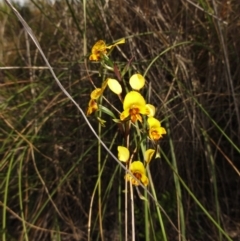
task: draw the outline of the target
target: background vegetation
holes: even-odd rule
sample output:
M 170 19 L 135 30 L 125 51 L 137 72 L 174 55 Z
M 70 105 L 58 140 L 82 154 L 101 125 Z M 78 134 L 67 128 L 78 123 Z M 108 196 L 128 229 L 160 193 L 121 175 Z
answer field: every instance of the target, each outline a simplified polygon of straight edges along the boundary
M 31 0 L 28 4 L 17 8 L 34 32 L 55 72 L 63 85 L 82 108 L 86 110 L 92 86 L 90 79 L 99 86 L 101 82 L 98 72 L 99 65 L 94 63 L 85 64 L 84 43 L 87 43 L 87 50 L 89 55 L 92 46 L 98 39 L 104 39 L 108 44 L 124 36 L 127 40 L 125 45 L 121 45 L 112 55 L 121 64 L 132 58 L 132 74 L 136 71 L 145 74 L 149 85 L 151 103 L 157 106 L 157 117 L 163 120 L 162 124 L 169 132 L 161 142 L 162 157 L 151 165 L 152 177 L 155 184 L 159 202 L 177 227 L 178 220 L 176 188 L 172 169 L 166 160 L 176 160 L 179 175 L 198 200 L 225 231 L 231 240 L 240 240 L 240 181 L 239 177 L 240 161 L 240 35 L 240 7 L 239 0 L 224 1 L 206 0 L 166 0 L 78 1 L 62 0 L 51 4 L 46 1 L 37 1 Z M 89 210 L 92 211 L 91 240 L 100 240 L 98 219 L 99 209 L 97 198 L 90 204 L 99 173 L 97 165 L 98 153 L 98 142 L 90 130 L 79 112 L 58 87 L 35 46 L 9 7 L 3 3 L 0 7 L 0 188 L 0 240 L 87 240 Z M 105 240 L 120 240 L 119 235 L 124 226 L 119 219 L 119 185 L 123 187 L 123 176 L 116 167 L 115 161 L 108 157 L 101 177 L 103 214 L 102 224 Z M 187 240 L 226 240 L 200 208 L 184 186 L 182 186 L 182 200 Z M 116 126 L 103 128 L 101 139 L 116 153 L 116 146 L 120 144 L 119 132 Z M 136 240 L 145 240 L 143 214 L 143 202 L 136 194 Z M 162 240 L 159 224 L 153 210 L 151 228 L 154 235 L 153 240 Z M 165 219 L 168 240 L 179 240 L 178 233 Z M 94 117 L 89 117 L 92 124 L 96 129 L 98 124 Z M 101 157 L 105 161 L 106 154 L 103 150 Z M 83 41 L 86 33 L 87 41 Z

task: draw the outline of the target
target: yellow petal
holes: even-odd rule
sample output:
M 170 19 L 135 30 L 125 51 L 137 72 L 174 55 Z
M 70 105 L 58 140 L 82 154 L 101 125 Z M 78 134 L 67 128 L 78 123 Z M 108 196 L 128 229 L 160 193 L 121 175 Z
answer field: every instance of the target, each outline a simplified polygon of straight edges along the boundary
M 115 43 L 113 44 L 115 45 L 124 44 L 125 42 L 125 38 L 121 39 Z
M 123 111 L 120 115 L 120 120 L 122 121 L 126 119 L 128 117 L 130 113 L 129 114 L 129 109 L 127 109 Z
M 163 134 L 167 134 L 166 130 L 164 129 L 166 128 L 160 127 L 159 130 L 160 133 Z
M 94 61 L 99 61 L 101 59 L 101 55 L 105 54 L 107 53 L 106 49 L 107 47 L 104 41 L 102 40 L 98 40 L 100 41 L 96 42 L 92 48 L 90 58 L 89 56 L 89 60 Z
M 100 59 L 100 54 L 92 54 L 89 56 L 89 60 L 92 61 L 99 61 Z
M 102 93 L 102 89 L 100 88 L 96 88 L 96 89 L 92 91 L 90 95 L 91 99 L 95 100 L 99 98 L 100 97 Z
M 129 159 L 130 155 L 129 151 L 126 147 L 122 146 L 118 146 L 118 159 L 123 162 L 127 162 Z
M 122 88 L 119 82 L 115 79 L 113 79 L 109 78 L 107 83 L 109 88 L 110 88 L 111 91 L 118 95 L 122 93 Z
M 96 42 L 92 48 L 92 54 L 96 54 L 100 52 L 106 52 L 106 47 L 107 47 L 104 41 L 102 40 L 100 40 Z
M 140 74 L 135 74 L 131 76 L 129 81 L 130 85 L 132 88 L 132 89 L 136 90 L 140 90 L 145 84 L 145 78 Z
M 165 128 L 161 127 L 161 125 L 160 121 L 153 117 L 149 117 L 147 120 L 149 127 L 149 135 L 150 139 L 154 140 L 155 141 L 156 141 L 163 137 L 163 136 L 161 135 L 166 134 L 166 132 Z
M 148 110 L 149 114 L 148 113 L 148 117 L 153 117 L 155 114 L 156 110 L 155 106 L 154 106 L 150 104 L 146 104 L 146 106 Z
M 142 182 L 144 186 L 147 186 L 149 182 L 147 176 L 146 175 L 142 175 L 141 179 L 141 183 Z
M 130 168 L 129 168 L 130 170 L 133 174 L 138 173 L 142 175 L 145 175 L 145 169 L 143 163 L 140 161 L 135 161 L 130 164 Z
M 149 112 L 149 108 L 148 110 L 147 105 L 143 105 L 145 106 L 138 106 L 139 110 L 139 114 L 140 113 L 144 115 L 149 115 L 150 113 Z
M 102 82 L 101 90 L 102 89 L 104 91 L 108 84 L 108 79 L 106 79 L 106 80 Z
M 160 121 L 153 117 L 149 117 L 147 120 L 149 127 L 149 128 L 156 127 L 160 127 L 161 125 Z
M 154 149 L 149 149 L 145 151 L 145 156 L 144 154 L 145 158 L 145 162 L 148 163 L 150 162 L 154 155 L 155 151 Z
M 161 127 L 151 127 L 149 130 L 149 135 L 150 139 L 154 140 L 155 141 L 156 141 L 163 137 L 162 135 L 167 133 L 166 132 L 165 128 Z
M 126 176 L 126 179 L 132 183 L 132 184 L 137 186 L 139 185 L 139 179 L 146 187 L 148 184 L 148 179 L 145 173 L 146 172 L 144 166 L 142 162 L 138 161 L 135 161 L 131 163 L 129 169 L 135 177 L 136 178 L 131 177 L 128 173 Z M 138 180 L 136 180 L 137 178 Z
M 90 99 L 88 106 L 87 112 L 87 116 L 89 116 L 90 115 L 98 109 L 98 105 L 96 101 L 94 99 Z
M 125 39 L 123 39 L 125 38 L 121 39 L 115 43 L 106 47 L 108 48 L 106 49 L 110 49 L 115 46 L 120 44 L 124 44 L 125 43 Z
M 124 99 L 123 104 L 123 108 L 124 110 L 133 108 L 135 106 L 139 107 L 140 106 L 145 106 L 146 104 L 145 100 L 141 94 L 135 91 L 129 91 L 131 92 L 127 93 Z

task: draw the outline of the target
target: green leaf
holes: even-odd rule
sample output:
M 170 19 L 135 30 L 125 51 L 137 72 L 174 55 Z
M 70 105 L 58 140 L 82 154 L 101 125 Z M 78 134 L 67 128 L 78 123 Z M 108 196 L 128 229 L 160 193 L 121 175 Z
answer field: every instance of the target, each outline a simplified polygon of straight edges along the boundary
M 114 118 L 115 120 L 116 118 L 116 117 L 112 111 L 106 107 L 102 105 L 99 104 L 99 110 L 100 110 L 104 113 Z

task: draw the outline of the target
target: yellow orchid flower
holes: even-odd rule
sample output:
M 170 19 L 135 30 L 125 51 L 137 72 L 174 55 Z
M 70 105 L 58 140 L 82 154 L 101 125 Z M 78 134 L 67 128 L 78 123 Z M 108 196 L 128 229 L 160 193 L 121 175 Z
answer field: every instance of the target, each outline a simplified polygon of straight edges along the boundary
M 97 61 L 101 60 L 101 59 L 103 55 L 107 55 L 107 49 L 110 49 L 117 45 L 125 43 L 125 39 L 121 39 L 121 40 L 115 43 L 116 44 L 109 45 L 107 46 L 105 42 L 102 40 L 97 41 L 92 48 L 90 57 L 89 58 L 90 61 Z
M 130 174 L 126 174 L 125 178 L 133 184 L 133 185 L 138 186 L 140 181 L 142 182 L 144 186 L 147 186 L 149 181 L 146 175 L 146 171 L 142 162 L 140 161 L 135 161 L 131 163 L 129 169 L 131 172 L 139 181 L 135 180 Z
M 98 106 L 97 102 L 93 99 L 90 99 L 88 106 L 87 112 L 87 116 L 91 115 L 91 114 L 97 110 L 98 110 Z
M 152 159 L 155 153 L 155 150 L 153 149 L 149 149 L 145 151 L 144 155 L 145 161 L 147 164 L 150 163 L 150 162 Z
M 118 146 L 118 159 L 123 162 L 127 162 L 129 160 L 130 154 L 129 150 L 125 147 L 123 146 Z
M 94 61 L 99 61 L 101 59 L 101 55 L 103 55 L 107 54 L 107 47 L 104 41 L 102 40 L 98 40 L 100 41 L 96 42 L 92 48 L 90 58 L 89 56 L 89 60 Z
M 87 112 L 87 116 L 91 115 L 91 114 L 97 110 L 98 110 L 98 105 L 96 101 L 103 93 L 107 85 L 107 80 L 105 80 L 102 84 L 101 88 L 97 88 L 92 91 L 90 95 L 90 99 L 91 98 L 89 102 Z
M 128 117 L 130 114 L 130 118 L 133 123 L 135 123 L 138 119 L 141 123 L 142 122 L 142 118 L 140 114 L 144 114 L 146 115 L 150 114 L 149 108 L 146 105 L 146 104 L 145 100 L 141 94 L 135 91 L 129 91 L 131 92 L 127 93 L 124 99 L 123 103 L 123 107 L 124 111 L 121 113 L 120 117 L 121 121 L 122 121 Z
M 150 139 L 156 141 L 163 137 L 163 136 L 161 135 L 166 134 L 166 132 L 165 128 L 161 127 L 161 125 L 160 121 L 153 117 L 149 117 L 147 120 L 149 127 L 149 135 Z
M 136 90 L 140 90 L 145 84 L 145 78 L 140 74 L 135 74 L 131 76 L 129 80 L 130 85 L 132 88 L 132 89 Z

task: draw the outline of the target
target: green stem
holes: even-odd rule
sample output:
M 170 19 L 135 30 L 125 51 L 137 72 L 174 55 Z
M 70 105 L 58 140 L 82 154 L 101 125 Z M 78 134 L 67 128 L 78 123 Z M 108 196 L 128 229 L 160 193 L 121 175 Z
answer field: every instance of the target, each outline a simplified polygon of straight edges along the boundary
M 101 151 L 102 145 L 101 147 L 101 143 L 98 139 L 98 173 L 99 177 L 98 182 L 98 203 L 99 221 L 99 225 L 101 240 L 104 241 L 104 237 L 102 223 L 102 205 L 101 194 L 102 196 L 101 189 L 101 168 Z M 101 139 L 101 127 L 102 129 L 100 122 L 98 125 L 98 135 Z M 101 118 L 101 109 L 99 112 L 99 118 Z M 102 99 L 99 101 L 102 102 Z
M 167 237 L 164 224 L 163 221 L 163 219 L 161 213 L 160 206 L 158 205 L 156 205 L 156 207 L 158 218 L 162 232 L 163 238 L 164 241 L 167 241 L 168 240 Z M 151 189 L 154 199 L 157 200 L 157 197 L 153 181 L 152 180 L 151 173 L 149 168 L 149 164 L 147 167 L 148 176 Z
M 122 190 L 121 181 L 119 182 L 118 191 L 118 214 L 119 230 L 119 241 L 122 241 L 123 240 L 122 231 L 122 202 L 121 198 L 122 194 Z M 122 180 L 122 170 L 123 169 L 119 168 L 119 175 L 118 179 L 121 180 Z
M 171 136 L 171 132 L 170 130 L 168 118 L 166 118 L 166 127 L 169 138 L 169 142 L 171 155 L 172 159 L 172 163 L 174 170 L 173 174 L 175 186 L 176 188 L 177 206 L 178 208 L 178 224 L 179 228 L 181 231 L 181 233 L 179 233 L 179 241 L 182 240 L 186 240 L 185 225 L 184 211 L 182 202 L 182 198 L 181 187 L 179 182 L 179 178 L 177 163 L 175 154 L 174 145 Z
M 2 241 L 6 241 L 6 216 L 7 206 L 8 194 L 9 186 L 9 182 L 11 175 L 12 167 L 14 160 L 14 156 L 12 156 L 10 161 L 9 163 L 6 179 L 4 194 L 3 208 L 2 215 L 2 231 L 3 229 L 2 237 Z
M 149 226 L 149 221 L 148 223 L 149 217 L 149 205 L 147 201 L 146 200 L 144 203 L 144 214 L 145 220 L 144 218 L 145 222 L 145 239 L 146 241 L 150 241 Z M 147 200 L 148 200 L 147 197 L 148 196 L 146 190 L 144 190 L 144 198 Z
M 126 177 L 125 179 L 125 241 L 129 240 L 128 239 L 128 185 Z M 125 172 L 125 174 L 126 176 L 127 172 Z M 128 168 L 127 165 L 126 167 Z
M 128 239 L 128 183 L 126 177 L 125 179 L 125 241 L 129 240 Z M 126 146 L 129 150 L 129 134 L 131 126 L 131 122 L 129 120 L 125 125 L 125 133 L 126 139 L 125 138 Z M 129 169 L 129 165 L 127 164 L 126 163 L 126 168 L 125 175 L 127 175 L 127 170 Z M 127 137 L 126 135 L 127 133 Z
M 24 236 L 26 241 L 28 241 L 27 229 L 26 226 L 24 214 L 23 210 L 23 206 L 22 189 L 22 164 L 25 159 L 24 156 L 25 152 L 22 152 L 20 159 L 19 167 L 18 172 L 18 187 L 19 191 L 18 192 L 19 196 L 19 200 L 20 210 L 22 221 Z
M 208 136 L 205 130 L 203 130 L 203 134 L 206 145 L 206 157 L 208 161 L 209 159 L 208 165 L 209 169 L 210 181 L 211 179 L 210 183 L 212 183 L 213 187 L 214 195 L 215 207 L 216 209 L 217 221 L 219 224 L 219 225 L 221 224 L 220 219 L 220 207 L 218 199 L 218 195 L 217 180 L 215 167 L 215 163 L 212 152 L 211 147 L 210 145 Z M 219 229 L 219 241 L 223 240 L 222 239 L 222 234 Z

